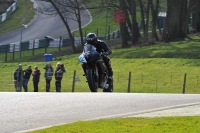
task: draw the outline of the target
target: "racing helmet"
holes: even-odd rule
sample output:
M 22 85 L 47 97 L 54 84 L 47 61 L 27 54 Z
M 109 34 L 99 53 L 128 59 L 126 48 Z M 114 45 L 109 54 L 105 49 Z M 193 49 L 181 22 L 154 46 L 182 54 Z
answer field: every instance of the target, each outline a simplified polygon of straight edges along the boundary
M 88 33 L 86 37 L 86 41 L 89 45 L 90 44 L 96 45 L 97 41 L 97 37 L 95 33 Z

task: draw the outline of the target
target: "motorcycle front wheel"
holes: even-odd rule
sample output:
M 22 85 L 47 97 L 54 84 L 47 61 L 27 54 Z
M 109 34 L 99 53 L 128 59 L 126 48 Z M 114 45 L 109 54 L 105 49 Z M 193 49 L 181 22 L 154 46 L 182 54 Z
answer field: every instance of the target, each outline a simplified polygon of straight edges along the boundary
M 93 69 L 88 69 L 87 74 L 87 79 L 89 87 L 91 92 L 97 92 L 98 90 L 98 82 L 94 80 L 97 78 L 95 77 L 96 75 L 95 74 L 95 70 Z
M 113 92 L 113 83 L 109 84 L 109 85 L 108 89 L 104 89 L 103 92 Z

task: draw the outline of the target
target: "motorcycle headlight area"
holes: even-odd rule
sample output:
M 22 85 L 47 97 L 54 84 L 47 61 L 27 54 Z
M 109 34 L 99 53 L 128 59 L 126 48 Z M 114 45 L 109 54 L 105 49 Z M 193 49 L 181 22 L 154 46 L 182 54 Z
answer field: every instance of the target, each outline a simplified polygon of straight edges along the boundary
M 87 62 L 83 54 L 81 54 L 78 58 L 79 62 L 86 63 Z

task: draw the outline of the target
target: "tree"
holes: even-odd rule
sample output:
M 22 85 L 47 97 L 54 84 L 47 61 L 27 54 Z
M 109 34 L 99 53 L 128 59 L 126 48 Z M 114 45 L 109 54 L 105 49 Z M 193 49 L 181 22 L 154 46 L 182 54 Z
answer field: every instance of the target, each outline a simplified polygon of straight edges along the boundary
M 127 7 L 129 7 L 128 9 L 130 13 L 132 22 L 132 25 L 130 21 L 130 25 L 127 20 L 128 25 L 131 30 L 131 33 L 132 37 L 131 35 L 132 40 L 132 44 L 134 44 L 139 40 L 137 39 L 141 36 L 139 31 L 138 24 L 136 18 L 136 5 L 137 7 L 136 2 L 135 0 L 127 0 L 127 5 L 130 5 Z
M 60 0 L 58 1 L 58 5 L 62 6 L 63 8 L 64 6 L 63 10 L 64 14 L 69 14 L 64 16 L 68 19 L 74 20 L 73 21 L 77 22 L 80 35 L 81 39 L 81 43 L 83 47 L 84 46 L 83 37 L 82 29 L 81 18 L 81 10 L 86 10 L 84 6 L 77 0 L 64 0 L 64 2 Z M 73 17 L 74 16 L 76 17 Z
M 198 31 L 199 33 L 200 31 L 200 1 L 198 0 L 194 0 L 195 2 L 193 7 L 194 7 L 192 11 L 192 28 Z
M 127 33 L 128 35 L 127 26 L 126 28 L 126 23 L 120 23 L 120 31 L 122 44 L 122 48 L 124 48 L 129 47 L 128 42 L 127 35 L 128 37 Z M 120 0 L 120 9 L 122 10 L 126 10 L 127 8 L 126 4 L 124 0 Z M 126 18 L 129 16 L 125 16 Z
M 168 42 L 168 41 L 172 41 L 178 38 L 184 38 L 187 36 L 188 30 L 188 25 L 191 14 L 194 9 L 195 5 L 198 0 L 175 0 L 177 1 L 171 0 L 167 0 L 167 14 L 166 21 L 163 34 L 163 41 Z M 196 6 L 197 13 L 199 9 L 197 11 L 197 7 Z M 195 18 L 197 17 L 199 20 L 198 15 Z M 198 22 L 197 21 L 196 26 Z
M 77 22 L 79 28 L 79 32 L 81 37 L 81 42 L 82 46 L 84 45 L 82 29 L 81 20 L 81 10 L 86 10 L 84 6 L 77 0 L 41 0 L 43 1 L 47 1 L 52 4 L 51 5 L 47 7 L 45 6 L 44 5 L 39 8 L 41 13 L 51 16 L 59 15 L 64 24 L 67 29 L 68 35 L 69 33 L 69 37 L 71 44 L 71 48 L 72 46 L 73 53 L 77 53 L 76 48 L 74 44 L 74 38 L 70 28 L 68 24 L 67 20 L 72 20 L 76 22 Z
M 0 14 L 4 13 L 5 11 L 6 13 L 6 9 L 13 4 L 14 0 L 0 0 Z
M 157 42 L 159 40 L 156 30 L 157 24 L 158 14 L 159 0 L 156 0 L 155 4 L 154 6 L 153 0 L 150 0 L 149 3 L 151 7 L 151 11 L 152 21 L 152 38 L 155 38 Z

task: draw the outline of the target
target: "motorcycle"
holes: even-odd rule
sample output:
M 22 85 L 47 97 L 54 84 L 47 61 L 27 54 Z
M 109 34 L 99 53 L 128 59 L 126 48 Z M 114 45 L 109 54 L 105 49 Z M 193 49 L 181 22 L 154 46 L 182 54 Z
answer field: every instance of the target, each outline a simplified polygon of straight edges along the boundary
M 97 52 L 95 47 L 93 45 L 89 44 L 88 44 L 83 47 L 83 52 L 78 58 L 79 62 L 84 63 L 82 64 L 86 66 L 85 74 L 87 82 L 91 92 L 98 92 L 98 89 L 103 89 L 103 92 L 113 92 L 113 82 L 108 80 L 109 75 L 108 74 L 108 70 L 106 66 L 104 61 L 103 60 L 103 53 L 101 53 Z

